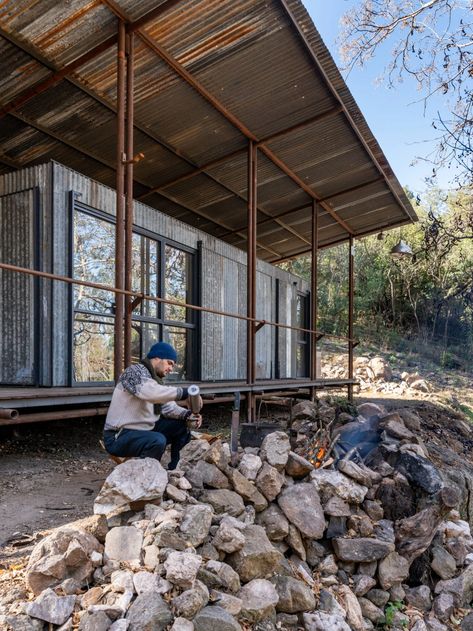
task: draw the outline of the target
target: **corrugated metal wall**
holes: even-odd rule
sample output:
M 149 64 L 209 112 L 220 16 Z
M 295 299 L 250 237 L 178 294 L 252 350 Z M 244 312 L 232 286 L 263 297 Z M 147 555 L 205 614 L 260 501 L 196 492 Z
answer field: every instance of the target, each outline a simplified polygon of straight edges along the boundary
M 35 206 L 39 221 L 35 222 L 40 235 L 41 245 L 38 249 L 37 265 L 40 270 L 52 272 L 52 253 L 51 242 L 53 229 L 52 224 L 51 199 L 51 177 L 52 169 L 49 163 L 5 174 L 0 177 L 0 196 L 6 201 L 8 195 L 25 193 L 29 196 L 35 188 Z M 40 385 L 52 385 L 51 359 L 52 313 L 50 306 L 52 282 L 39 278 L 36 282 L 36 295 L 38 308 L 37 319 L 37 331 L 40 339 L 37 343 L 37 364 L 36 369 Z M 28 348 L 28 362 L 34 361 L 34 345 Z M 0 311 L 5 314 L 7 296 L 3 294 Z M 2 221 L 0 227 L 2 234 L 10 230 L 9 225 Z M 9 353 L 15 353 L 18 346 L 17 342 L 13 342 L 10 347 Z M 17 244 L 21 249 L 21 241 L 11 238 L 11 246 Z M 17 257 L 11 263 L 21 265 L 21 258 Z M 0 260 L 6 262 L 2 252 Z M 25 304 L 25 309 L 29 309 L 29 304 Z M 21 203 L 18 207 L 21 214 Z M 27 267 L 33 266 L 32 262 Z
M 6 270 L 0 270 L 0 291 L 1 299 L 0 320 L 0 383 L 27 385 L 35 385 L 37 378 L 37 367 L 34 354 L 35 320 L 36 311 L 35 290 L 36 281 L 33 277 Z M 35 189 L 31 189 L 0 197 L 0 260 L 6 263 L 30 267 L 35 267 Z
M 116 191 L 57 163 L 52 163 L 0 176 L 0 195 L 38 187 L 40 207 L 42 208 L 40 269 L 70 276 L 70 245 L 71 194 L 74 193 L 83 204 L 110 214 L 115 215 Z M 202 289 L 201 294 L 202 305 L 219 310 L 246 315 L 246 253 L 141 203 L 136 201 L 134 223 L 151 232 L 188 247 L 201 250 Z M 41 364 L 39 372 L 41 385 L 68 385 L 70 356 L 69 339 L 69 286 L 62 282 L 39 281 L 38 298 L 41 308 Z M 246 321 L 207 314 L 202 314 L 202 380 L 244 379 L 246 375 Z M 292 324 L 297 290 L 307 291 L 307 283 L 262 261 L 257 262 L 257 318 L 275 321 L 278 309 L 281 322 Z M 266 325 L 257 332 L 257 378 L 272 378 L 276 376 L 276 362 L 279 362 L 279 377 L 295 377 L 295 358 L 294 333 Z M 32 260 L 27 263 L 15 255 L 13 263 L 32 266 Z M 276 359 L 276 337 L 279 351 Z M 1 261 L 7 260 L 2 253 Z

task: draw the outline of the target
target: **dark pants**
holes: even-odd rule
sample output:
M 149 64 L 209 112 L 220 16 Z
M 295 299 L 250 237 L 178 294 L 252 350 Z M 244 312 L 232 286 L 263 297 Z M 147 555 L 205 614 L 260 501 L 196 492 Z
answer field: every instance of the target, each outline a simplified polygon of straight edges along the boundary
M 109 430 L 104 432 L 104 443 L 107 450 L 110 454 L 121 457 L 136 457 L 143 458 L 148 457 L 160 460 L 167 445 L 171 444 L 171 458 L 168 469 L 176 469 L 181 448 L 188 443 L 191 437 L 186 421 L 166 418 L 160 418 L 152 430 L 136 430 L 123 428 L 119 431 Z

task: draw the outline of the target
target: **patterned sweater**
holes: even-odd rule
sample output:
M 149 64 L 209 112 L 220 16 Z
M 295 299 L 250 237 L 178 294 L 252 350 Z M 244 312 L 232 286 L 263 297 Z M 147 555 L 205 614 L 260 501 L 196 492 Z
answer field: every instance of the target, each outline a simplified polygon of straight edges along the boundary
M 152 378 L 150 371 L 142 364 L 135 364 L 125 369 L 121 375 L 113 393 L 105 424 L 105 430 L 116 430 L 124 428 L 143 430 L 152 430 L 159 416 L 155 413 L 154 404 L 162 404 L 161 409 L 162 416 L 177 419 L 185 419 L 191 413 L 187 409 L 177 405 L 176 400 L 180 400 L 188 395 L 185 388 L 162 385 Z

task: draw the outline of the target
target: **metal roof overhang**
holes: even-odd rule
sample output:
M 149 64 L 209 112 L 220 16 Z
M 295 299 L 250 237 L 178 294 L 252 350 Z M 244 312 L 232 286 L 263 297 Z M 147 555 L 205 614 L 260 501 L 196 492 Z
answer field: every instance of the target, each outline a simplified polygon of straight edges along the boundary
M 54 159 L 112 187 L 115 183 L 117 87 L 117 20 L 126 21 L 128 32 L 135 32 L 134 73 L 134 147 L 146 157 L 134 166 L 134 197 L 245 250 L 246 246 L 247 214 L 247 146 L 250 139 L 258 146 L 257 256 L 272 263 L 310 250 L 313 201 L 319 204 L 319 248 L 414 221 L 417 217 L 300 0 L 88 0 L 61 3 L 56 0 L 4 0 L 0 12 L 0 174 Z

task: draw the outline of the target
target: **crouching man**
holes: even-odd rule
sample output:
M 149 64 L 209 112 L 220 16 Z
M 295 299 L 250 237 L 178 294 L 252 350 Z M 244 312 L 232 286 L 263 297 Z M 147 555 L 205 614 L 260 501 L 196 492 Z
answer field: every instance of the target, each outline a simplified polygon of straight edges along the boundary
M 168 469 L 175 469 L 178 463 L 181 448 L 190 441 L 190 433 L 187 426 L 188 420 L 192 420 L 197 428 L 201 426 L 202 418 L 200 414 L 194 414 L 189 410 L 178 405 L 176 401 L 188 398 L 187 388 L 167 386 L 162 381 L 173 369 L 177 359 L 177 353 L 171 345 L 164 342 L 158 342 L 152 346 L 146 358 L 140 363 L 129 366 L 121 375 L 114 390 L 104 429 L 104 443 L 107 450 L 111 455 L 122 457 L 150 457 L 160 460 L 167 445 L 171 444 L 171 458 Z

